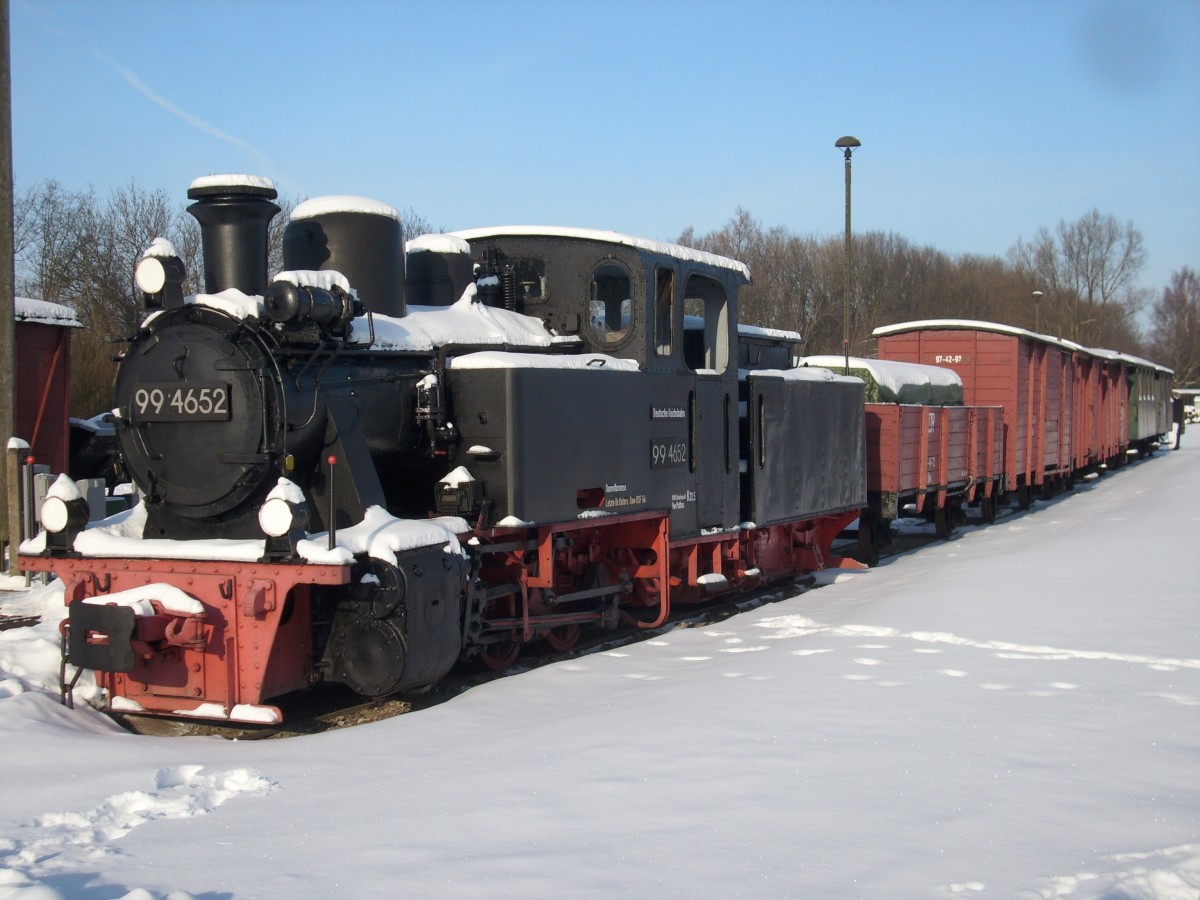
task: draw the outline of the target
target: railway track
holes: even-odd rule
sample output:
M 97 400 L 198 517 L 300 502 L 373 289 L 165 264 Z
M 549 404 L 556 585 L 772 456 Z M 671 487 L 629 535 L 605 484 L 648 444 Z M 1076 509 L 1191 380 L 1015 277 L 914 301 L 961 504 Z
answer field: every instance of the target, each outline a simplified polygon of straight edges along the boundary
M 622 647 L 655 637 L 678 628 L 705 627 L 735 615 L 797 595 L 807 587 L 803 578 L 792 583 L 776 584 L 738 597 L 722 598 L 678 611 L 656 630 L 624 625 L 614 631 L 585 632 L 571 651 L 522 654 L 512 666 L 502 671 L 471 671 L 461 667 L 425 692 L 365 700 L 341 685 L 322 685 L 277 700 L 284 717 L 283 725 L 232 725 L 198 720 L 168 719 L 111 713 L 116 722 L 136 734 L 162 736 L 214 735 L 236 740 L 269 740 L 309 735 L 385 719 L 438 705 L 477 686 L 499 678 L 521 674 L 549 664 Z M 879 553 L 883 561 L 939 540 L 930 528 L 914 532 L 904 531 L 893 534 L 891 542 Z M 853 549 L 852 540 L 834 549 L 847 554 Z
M 41 617 L 36 615 L 27 615 L 25 616 L 0 614 L 0 631 L 24 627 L 29 627 L 37 624 L 41 621 Z

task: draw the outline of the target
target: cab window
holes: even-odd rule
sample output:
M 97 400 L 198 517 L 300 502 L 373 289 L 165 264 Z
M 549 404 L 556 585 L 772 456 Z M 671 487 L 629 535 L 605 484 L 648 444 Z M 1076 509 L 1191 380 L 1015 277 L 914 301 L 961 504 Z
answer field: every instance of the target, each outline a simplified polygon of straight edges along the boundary
M 607 261 L 596 267 L 591 280 L 588 316 L 588 330 L 591 343 L 602 349 L 614 348 L 625 342 L 631 333 L 633 324 L 632 279 L 627 269 L 619 263 Z
M 719 282 L 703 276 L 693 275 L 687 281 L 684 298 L 684 349 L 685 363 L 694 371 L 710 371 L 721 373 L 725 371 L 729 363 L 728 306 L 724 289 Z

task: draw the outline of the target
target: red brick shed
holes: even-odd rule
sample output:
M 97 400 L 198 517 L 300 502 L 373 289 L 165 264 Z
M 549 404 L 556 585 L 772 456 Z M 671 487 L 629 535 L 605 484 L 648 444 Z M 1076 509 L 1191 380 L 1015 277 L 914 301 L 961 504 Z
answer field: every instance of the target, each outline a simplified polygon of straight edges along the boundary
M 69 454 L 70 336 L 73 329 L 82 327 L 74 311 L 64 305 L 26 298 L 15 298 L 15 397 L 14 420 L 15 436 L 27 440 L 38 463 L 47 464 L 54 473 L 67 471 Z

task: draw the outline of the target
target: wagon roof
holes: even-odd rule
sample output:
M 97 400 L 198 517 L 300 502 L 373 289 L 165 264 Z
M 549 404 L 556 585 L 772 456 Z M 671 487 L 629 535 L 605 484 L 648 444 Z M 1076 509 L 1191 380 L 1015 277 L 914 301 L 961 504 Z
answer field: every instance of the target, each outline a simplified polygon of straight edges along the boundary
M 911 331 L 944 329 L 955 330 L 985 331 L 1027 338 L 1068 348 L 1072 350 L 1088 352 L 1087 348 L 1068 340 L 1034 332 L 1014 326 L 978 320 L 952 319 L 932 319 L 913 321 L 878 327 L 872 332 L 875 337 Z
M 1173 374 L 1173 370 L 1141 358 L 1121 352 L 1097 348 L 1089 348 L 1066 339 L 1051 336 L 1004 324 L 975 320 L 951 319 L 932 319 L 907 322 L 877 327 L 872 334 L 877 337 L 920 330 L 961 330 L 986 331 L 1022 337 L 1065 348 L 1078 353 L 1084 353 L 1104 359 L 1115 360 L 1131 365 L 1154 369 L 1164 373 Z
M 1102 358 L 1120 361 L 1133 366 L 1153 369 L 1161 373 L 1174 375 L 1174 370 L 1140 357 L 1118 351 L 1099 348 L 1089 348 L 1087 352 Z

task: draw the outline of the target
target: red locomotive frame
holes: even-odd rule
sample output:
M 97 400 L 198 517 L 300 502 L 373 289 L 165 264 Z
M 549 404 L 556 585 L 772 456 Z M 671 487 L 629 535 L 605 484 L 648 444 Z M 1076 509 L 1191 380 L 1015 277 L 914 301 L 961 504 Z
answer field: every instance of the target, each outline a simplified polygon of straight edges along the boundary
M 203 614 L 173 611 L 155 601 L 153 615 L 122 616 L 129 632 L 114 633 L 111 615 L 72 636 L 63 622 L 63 638 L 71 663 L 87 668 L 88 653 L 106 654 L 111 646 L 127 640 L 133 652 L 128 672 L 97 670 L 97 684 L 108 691 L 113 711 L 272 724 L 283 720 L 279 708 L 265 701 L 313 683 L 312 592 L 316 586 L 348 584 L 352 566 L 124 558 L 22 556 L 25 569 L 54 573 L 64 581 L 67 605 L 93 600 L 95 609 L 104 609 L 103 597 L 147 585 L 168 585 L 202 601 Z M 800 522 L 717 533 L 672 543 L 667 513 L 647 512 L 516 529 L 493 529 L 475 536 L 486 584 L 482 628 L 500 637 L 482 658 L 495 669 L 512 664 L 521 645 L 540 637 L 554 650 L 568 650 L 581 627 L 615 614 L 642 629 L 663 626 L 675 605 L 692 604 L 722 594 L 748 590 L 825 568 L 866 568 L 857 561 L 831 553 L 832 541 L 859 513 L 853 510 Z M 603 585 L 587 581 L 589 568 L 602 564 L 611 571 Z M 607 596 L 613 604 L 579 610 L 571 607 Z M 64 671 L 64 697 L 71 686 Z

